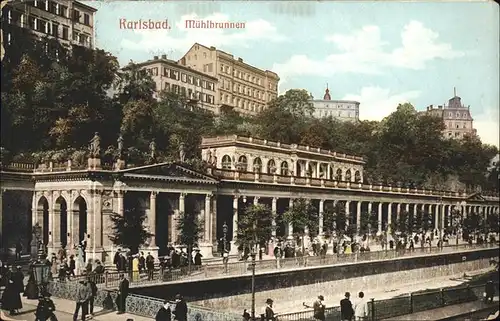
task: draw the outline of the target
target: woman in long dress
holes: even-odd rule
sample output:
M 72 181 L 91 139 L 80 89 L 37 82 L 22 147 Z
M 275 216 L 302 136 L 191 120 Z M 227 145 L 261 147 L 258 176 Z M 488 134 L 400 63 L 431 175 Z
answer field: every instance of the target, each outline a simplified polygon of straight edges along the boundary
M 2 309 L 8 311 L 10 315 L 15 315 L 18 309 L 22 309 L 22 304 L 20 294 L 13 280 L 10 278 L 3 293 L 1 301 L 2 303 Z
M 132 269 L 133 281 L 135 282 L 139 281 L 140 274 L 139 273 L 139 260 L 137 256 L 135 256 L 132 262 Z
M 39 294 L 38 287 L 36 284 L 35 280 L 34 275 L 33 265 L 30 265 L 29 272 L 29 277 L 28 282 L 25 288 L 23 295 L 24 296 L 28 299 L 34 300 L 39 298 Z

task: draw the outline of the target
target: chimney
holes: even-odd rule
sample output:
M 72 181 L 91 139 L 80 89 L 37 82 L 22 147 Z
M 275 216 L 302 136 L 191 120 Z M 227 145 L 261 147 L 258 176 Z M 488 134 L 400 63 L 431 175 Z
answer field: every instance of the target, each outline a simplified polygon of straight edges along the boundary
M 440 105 L 439 104 L 438 109 L 442 109 L 442 107 L 444 106 Z
M 153 58 L 154 60 L 158 60 L 158 56 L 154 56 Z
M 432 105 L 431 103 L 430 108 L 433 109 L 433 104 Z
M 167 55 L 165 54 L 164 54 L 160 57 L 163 59 L 167 59 Z
M 428 106 L 427 109 L 428 112 L 430 110 L 430 106 Z
M 238 60 L 239 62 L 243 62 L 243 59 L 242 58 L 238 58 Z
M 210 49 L 210 50 L 214 51 L 212 50 L 216 50 L 217 49 L 213 46 L 211 46 Z

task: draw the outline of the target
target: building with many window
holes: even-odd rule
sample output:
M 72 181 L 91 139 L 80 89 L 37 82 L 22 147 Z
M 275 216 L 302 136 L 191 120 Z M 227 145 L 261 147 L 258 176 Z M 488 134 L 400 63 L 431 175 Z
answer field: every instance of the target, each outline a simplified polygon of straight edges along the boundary
M 58 40 L 61 43 L 68 46 L 75 44 L 91 48 L 95 47 L 94 25 L 96 9 L 77 1 L 69 0 L 33 0 L 29 1 L 16 1 L 8 2 L 2 9 L 2 39 L 6 44 L 10 44 L 12 40 L 13 28 L 21 28 L 33 31 L 35 35 L 42 37 L 48 36 Z
M 198 71 L 192 68 L 182 65 L 175 61 L 168 59 L 166 55 L 154 56 L 152 60 L 148 60 L 137 64 L 139 68 L 145 70 L 149 73 L 156 84 L 156 93 L 164 90 L 174 92 L 185 96 L 195 104 L 204 109 L 211 111 L 215 113 L 216 109 L 215 98 L 218 79 L 207 74 Z
M 212 47 L 208 47 L 195 43 L 183 57 L 178 61 L 181 65 L 186 66 L 209 75 L 218 79 L 215 100 L 217 107 L 216 113 L 219 113 L 221 108 L 232 108 L 242 114 L 254 115 L 266 108 L 267 103 L 278 96 L 278 86 L 279 78 L 277 74 L 268 70 L 263 70 L 248 64 L 244 62 L 242 58 L 236 58 L 232 55 Z
M 314 107 L 314 111 L 313 116 L 319 118 L 332 117 L 341 121 L 353 121 L 351 122 L 359 121 L 359 107 L 360 103 L 355 101 L 336 100 L 332 100 L 330 94 L 328 87 L 327 86 L 324 96 L 322 100 L 313 100 L 311 101 Z
M 440 105 L 436 107 L 432 105 L 428 106 L 425 111 L 420 112 L 422 113 L 432 115 L 440 118 L 443 120 L 445 127 L 443 134 L 445 138 L 449 138 L 458 139 L 462 138 L 466 135 L 476 135 L 477 131 L 473 127 L 473 119 L 470 110 L 470 105 L 466 106 L 461 103 L 461 98 L 457 96 L 455 92 L 454 98 L 449 99 L 448 105 Z

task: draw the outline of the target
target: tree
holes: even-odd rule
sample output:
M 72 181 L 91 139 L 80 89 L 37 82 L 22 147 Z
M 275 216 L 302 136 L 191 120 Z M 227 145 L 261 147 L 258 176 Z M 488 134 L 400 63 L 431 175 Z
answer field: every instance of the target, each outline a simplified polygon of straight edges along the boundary
M 361 224 L 359 229 L 359 233 L 365 237 L 366 236 L 368 246 L 370 241 L 370 236 L 375 235 L 378 229 L 378 213 L 374 210 L 370 211 L 372 212 L 362 212 L 361 217 Z
M 203 226 L 203 222 L 200 218 L 200 214 L 190 211 L 180 213 L 180 217 L 177 223 L 176 227 L 179 232 L 179 239 L 180 243 L 187 246 L 188 260 L 188 272 L 191 272 L 192 255 L 191 255 L 193 248 L 198 242 L 201 234 L 204 231 Z
M 346 230 L 346 221 L 347 221 L 345 209 L 345 205 L 338 202 L 334 202 L 336 203 L 330 207 L 325 207 L 323 215 L 323 226 L 324 232 L 326 237 L 331 237 L 335 235 L 338 240 L 345 234 Z
M 145 212 L 136 208 L 125 209 L 123 215 L 116 213 L 111 214 L 110 218 L 113 224 L 112 228 L 113 232 L 108 238 L 116 245 L 128 248 L 134 253 L 138 253 L 140 246 L 144 244 L 150 237 L 154 235 L 146 230 L 143 224 L 146 218 Z
M 455 233 L 456 237 L 456 245 L 458 245 L 458 232 L 461 227 L 462 227 L 463 223 L 463 217 L 461 211 L 455 208 L 454 207 L 451 211 L 450 215 L 451 220 L 450 225 L 451 228 L 453 233 Z
M 471 236 L 470 235 L 478 233 L 481 227 L 482 223 L 482 219 L 480 214 L 476 212 L 471 211 L 464 220 L 463 229 L 464 229 L 464 233 L 466 233 L 467 238 Z
M 246 207 L 243 215 L 238 218 L 237 225 L 237 244 L 242 246 L 251 248 L 256 246 L 259 244 L 266 244 L 271 240 L 274 228 L 272 222 L 274 217 L 275 217 L 269 206 L 262 204 L 253 204 L 253 205 Z
M 486 221 L 487 231 L 491 233 L 499 233 L 499 217 L 498 213 L 492 213 L 488 215 Z
M 432 231 L 434 227 L 433 216 L 431 212 L 422 210 L 420 210 L 419 217 L 421 217 L 421 223 L 418 224 L 421 228 L 424 233 L 429 232 L 427 231 Z
M 306 231 L 308 232 L 308 236 L 312 238 L 316 237 L 318 232 L 319 224 L 319 215 L 317 210 L 309 200 L 301 198 L 294 200 L 293 205 L 290 209 L 283 213 L 283 220 L 287 223 L 293 225 L 294 236 L 297 242 L 300 238 L 302 241 L 302 247 L 304 251 L 305 246 L 305 242 Z
M 404 238 L 413 232 L 412 221 L 412 216 L 408 211 L 402 210 L 397 217 L 396 220 L 391 222 L 391 230 L 393 234 L 399 232 Z

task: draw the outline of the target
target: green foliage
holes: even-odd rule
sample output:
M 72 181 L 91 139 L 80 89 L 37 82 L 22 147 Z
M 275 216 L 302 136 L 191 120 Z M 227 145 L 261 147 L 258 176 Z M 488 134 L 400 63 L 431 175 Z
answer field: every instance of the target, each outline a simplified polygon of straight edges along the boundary
M 204 231 L 203 226 L 203 220 L 200 219 L 199 213 L 191 212 L 180 213 L 179 221 L 178 219 L 176 228 L 177 228 L 179 232 L 179 240 L 181 244 L 187 245 L 190 249 L 197 244 L 200 238 L 201 234 Z
M 373 209 L 370 213 L 366 212 L 362 212 L 361 215 L 361 223 L 359 231 L 361 235 L 368 234 L 374 234 L 377 232 L 378 228 L 378 213 L 374 210 Z
M 488 215 L 486 221 L 486 230 L 489 232 L 495 233 L 499 233 L 499 215 L 496 213 L 492 213 Z
M 309 235 L 312 239 L 318 235 L 319 223 L 319 214 L 317 208 L 307 199 L 300 198 L 294 200 L 292 208 L 283 213 L 283 219 L 287 224 L 292 224 L 294 232 L 296 239 L 305 235 L 306 227 L 309 232 Z
M 244 213 L 238 217 L 237 226 L 237 237 L 236 241 L 238 245 L 242 245 L 251 247 L 257 244 L 265 244 L 271 240 L 273 229 L 272 221 L 275 217 L 270 208 L 263 204 L 253 204 L 247 207 L 246 206 Z
M 415 227 L 413 215 L 407 211 L 403 210 L 401 210 L 399 214 L 394 221 L 391 222 L 391 231 L 393 234 L 397 232 L 398 232 L 404 237 L 411 235 L 414 231 Z
M 444 122 L 440 118 L 418 113 L 412 105 L 407 103 L 399 105 L 396 110 L 381 121 L 340 122 L 331 117 L 316 119 L 311 116 L 313 110 L 308 91 L 292 89 L 269 102 L 267 107 L 255 117 L 242 116 L 229 108 L 224 108 L 218 116 L 199 108 L 185 96 L 169 92 L 154 93 L 156 85 L 149 74 L 132 62 L 120 71 L 116 57 L 104 51 L 72 46 L 72 55 L 56 41 L 47 38 L 36 42 L 21 30 L 11 36 L 15 41 L 7 48 L 5 58 L 2 62 L 1 85 L 1 128 L 2 146 L 15 155 L 44 150 L 61 150 L 69 147 L 84 150 L 96 130 L 100 133 L 103 147 L 114 145 L 120 131 L 124 136 L 129 162 L 138 164 L 148 160 L 147 153 L 149 143 L 154 137 L 157 145 L 157 160 L 178 160 L 180 144 L 183 144 L 186 159 L 200 158 L 199 144 L 202 136 L 225 135 L 234 134 L 259 137 L 284 143 L 298 143 L 364 157 L 366 161 L 364 178 L 375 183 L 402 183 L 428 188 L 475 190 L 479 187 L 498 191 L 498 163 L 491 167 L 490 160 L 499 153 L 496 147 L 482 144 L 478 137 L 468 136 L 461 140 L 443 139 Z
M 346 228 L 346 219 L 345 204 L 339 203 L 341 202 L 336 202 L 334 206 L 329 207 L 325 207 L 323 215 L 323 229 L 326 237 L 331 237 L 335 233 L 338 237 L 342 236 L 345 232 Z
M 420 218 L 421 222 L 417 222 L 417 226 L 419 226 L 424 233 L 433 230 L 434 226 L 433 216 L 431 212 L 419 210 L 419 212 L 417 212 L 417 218 Z
M 475 212 L 470 212 L 464 220 L 463 226 L 464 232 L 465 232 L 470 235 L 476 233 L 477 233 L 482 229 L 483 223 L 483 219 L 479 213 Z
M 144 211 L 137 208 L 130 208 L 125 210 L 123 216 L 117 213 L 114 213 L 110 215 L 113 233 L 108 237 L 115 245 L 129 248 L 133 253 L 137 253 L 140 246 L 144 244 L 153 234 L 147 231 L 144 226 L 146 215 Z

